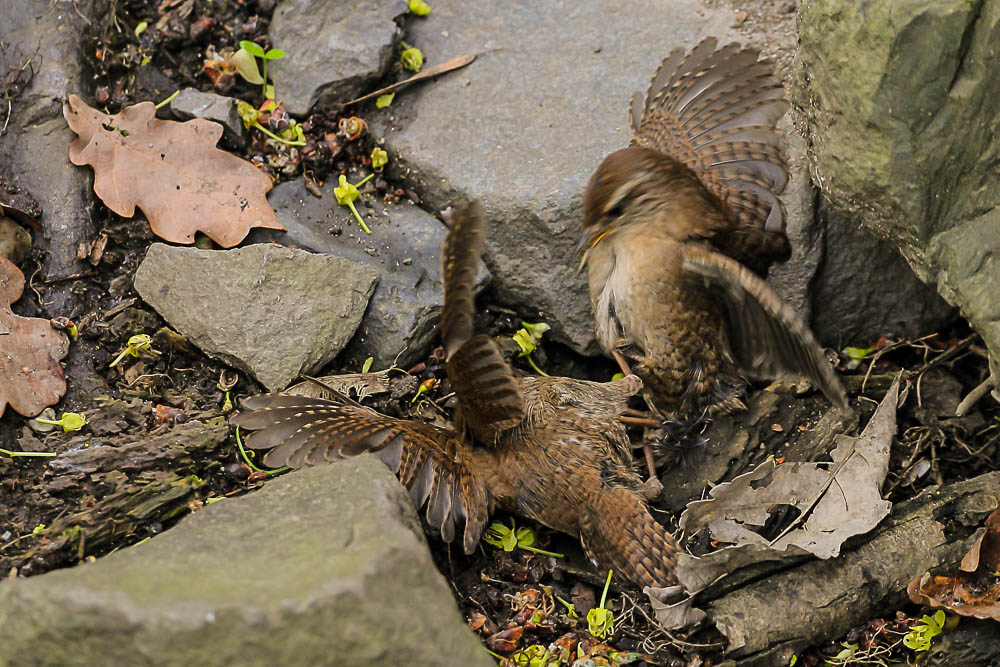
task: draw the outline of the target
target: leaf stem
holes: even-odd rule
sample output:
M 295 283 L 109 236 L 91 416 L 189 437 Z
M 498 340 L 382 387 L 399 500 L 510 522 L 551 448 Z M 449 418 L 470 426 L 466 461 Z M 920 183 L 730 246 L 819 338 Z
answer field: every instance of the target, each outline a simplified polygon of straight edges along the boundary
M 281 143 L 291 146 L 299 147 L 307 145 L 305 141 L 295 141 L 287 140 L 273 133 L 264 127 L 255 119 L 251 124 L 251 126 L 257 129 L 267 136 Z
M 370 229 L 363 220 L 359 214 L 353 202 L 349 201 L 346 205 L 349 207 L 359 224 L 366 233 L 367 234 L 372 234 Z M 413 400 L 417 400 L 415 396 Z
M 253 471 L 262 472 L 267 475 L 274 475 L 292 469 L 288 466 L 284 466 L 273 470 L 264 470 L 255 465 L 250 459 L 242 443 L 239 431 L 239 427 L 236 427 L 236 444 L 244 460 Z
M 168 97 L 162 101 L 154 105 L 154 108 L 158 110 L 159 109 L 165 106 L 175 99 L 179 94 L 180 90 L 178 89 L 172 94 Z
M 530 354 L 525 356 L 530 366 L 539 374 L 546 377 L 549 377 L 549 374 L 540 369 L 537 365 L 533 359 Z
M 21 457 L 53 457 L 57 456 L 57 453 L 49 452 L 18 452 L 0 448 L 0 454 L 6 454 L 12 458 Z
M 558 558 L 565 558 L 565 555 L 540 549 L 538 548 L 523 545 L 519 543 L 518 548 L 539 554 L 553 557 Z
M 600 608 L 606 608 L 605 606 L 606 598 L 612 577 L 613 573 L 613 569 L 609 569 L 609 571 L 603 591 L 600 603 Z

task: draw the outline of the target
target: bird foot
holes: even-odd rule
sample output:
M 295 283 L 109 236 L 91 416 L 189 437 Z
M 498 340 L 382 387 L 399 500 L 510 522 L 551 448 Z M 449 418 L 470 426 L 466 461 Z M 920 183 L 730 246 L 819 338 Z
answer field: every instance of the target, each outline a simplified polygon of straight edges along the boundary
M 655 476 L 651 476 L 639 487 L 638 492 L 647 502 L 653 502 L 659 499 L 663 491 L 663 483 Z

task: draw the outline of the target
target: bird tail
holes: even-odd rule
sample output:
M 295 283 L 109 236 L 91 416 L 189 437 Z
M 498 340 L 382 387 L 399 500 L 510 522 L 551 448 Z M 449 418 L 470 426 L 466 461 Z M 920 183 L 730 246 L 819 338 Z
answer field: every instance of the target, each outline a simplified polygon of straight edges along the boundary
M 233 425 L 255 431 L 247 437 L 247 446 L 257 450 L 269 450 L 262 461 L 270 467 L 290 466 L 294 468 L 347 458 L 368 452 L 374 454 L 396 473 L 418 509 L 425 505 L 428 524 L 439 530 L 444 542 L 453 542 L 458 524 L 464 523 L 463 547 L 466 553 L 473 553 L 487 519 L 490 500 L 485 487 L 474 479 L 468 467 L 468 457 L 476 455 L 451 432 L 420 422 L 390 418 L 354 403 L 345 397 L 327 399 L 277 394 L 265 394 L 245 399 L 242 406 L 248 410 L 232 418 Z
M 634 93 L 630 113 L 634 133 L 633 144 L 668 154 L 693 170 L 706 187 L 728 206 L 742 227 L 753 228 L 772 233 L 758 235 L 757 242 L 776 246 L 763 249 L 779 259 L 787 259 L 789 248 L 784 236 L 785 212 L 778 196 L 787 184 L 788 176 L 775 126 L 788 107 L 781 86 L 774 77 L 772 60 L 758 60 L 759 52 L 754 49 L 745 49 L 734 43 L 717 49 L 715 38 L 707 38 L 687 53 L 677 48 L 661 63 L 645 95 Z
M 600 565 L 609 567 L 639 586 L 665 587 L 677 583 L 675 572 L 680 547 L 674 538 L 652 516 L 645 501 L 635 493 L 623 487 L 613 487 L 601 493 L 593 507 L 587 508 L 580 525 L 581 541 L 587 554 Z
M 474 281 L 483 250 L 485 231 L 482 210 L 478 202 L 472 202 L 453 211 L 442 254 L 442 271 L 445 293 L 445 302 L 442 314 L 442 342 L 446 352 L 447 373 L 457 397 L 456 421 L 461 431 L 467 428 L 481 443 L 492 443 L 499 431 L 517 425 L 525 415 L 524 401 L 512 370 L 503 357 L 495 342 L 487 335 L 474 336 Z

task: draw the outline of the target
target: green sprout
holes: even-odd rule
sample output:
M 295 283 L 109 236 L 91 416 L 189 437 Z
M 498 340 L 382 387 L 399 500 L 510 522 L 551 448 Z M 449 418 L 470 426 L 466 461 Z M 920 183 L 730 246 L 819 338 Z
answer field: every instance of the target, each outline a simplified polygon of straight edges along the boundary
M 553 656 L 549 649 L 539 644 L 535 644 L 519 650 L 510 656 L 510 662 L 517 667 L 557 667 L 563 663 L 558 656 Z
M 845 347 L 842 352 L 848 359 L 847 367 L 850 371 L 858 368 L 863 360 L 876 351 L 876 348 L 867 348 Z
M 372 163 L 372 168 L 380 172 L 388 162 L 388 152 L 378 147 L 374 147 L 370 155 Z
M 246 129 L 253 127 L 273 140 L 291 146 L 302 146 L 306 145 L 304 133 L 299 125 L 292 119 L 288 128 L 282 132 L 287 138 L 275 134 L 260 124 L 259 119 L 261 112 L 251 104 L 241 100 L 236 100 L 237 111 Z
M 338 180 L 339 186 L 334 188 L 334 194 L 339 205 L 348 206 L 361 227 L 368 235 L 372 232 L 362 219 L 353 202 L 360 196 L 359 187 L 363 185 L 375 175 L 371 174 L 360 181 L 355 185 L 350 184 L 347 180 L 345 175 L 341 174 Z
M 180 88 L 173 93 L 169 96 L 160 102 L 154 105 L 154 108 L 158 110 L 159 109 L 167 105 L 175 99 L 180 93 Z
M 513 517 L 509 528 L 500 522 L 493 522 L 487 530 L 482 538 L 484 542 L 507 552 L 512 552 L 516 547 L 527 551 L 557 558 L 564 558 L 565 555 L 539 549 L 533 546 L 535 537 L 533 532 L 529 527 L 523 526 L 517 529 Z
M 61 427 L 64 432 L 79 431 L 87 422 L 85 416 L 81 414 L 72 412 L 64 412 L 59 420 L 52 420 L 39 417 L 33 421 L 43 424 L 48 424 Z
M 376 99 L 376 108 L 381 109 L 390 106 L 393 101 L 395 96 L 395 92 L 379 95 Z
M 145 32 L 148 27 L 148 21 L 140 21 L 136 26 L 134 30 L 134 36 L 138 39 L 143 32 Z
M 408 12 L 418 16 L 427 16 L 431 11 L 431 9 L 427 3 L 422 0 L 409 0 L 408 7 Z
M 434 378 L 429 378 L 420 383 L 414 396 L 411 400 L 411 404 L 415 403 L 422 394 L 433 389 L 437 386 L 437 380 Z
M 841 642 L 842 650 L 827 662 L 828 665 L 837 665 L 844 664 L 854 658 L 859 648 L 859 644 L 855 643 Z
M 422 52 L 417 48 L 402 42 L 403 50 L 401 54 L 401 59 L 404 67 L 409 70 L 415 72 L 419 72 L 423 64 L 424 60 Z
M 243 459 L 250 468 L 255 472 L 261 472 L 269 476 L 281 473 L 291 469 L 288 465 L 272 470 L 264 470 L 255 465 L 250 459 L 254 456 L 253 452 L 247 452 L 241 440 L 239 427 L 237 425 L 235 435 L 236 443 L 239 451 Z
M 613 382 L 624 379 L 624 375 L 622 372 L 618 372 L 612 375 L 611 381 Z
M 224 401 L 221 410 L 224 415 L 232 411 L 233 405 L 230 394 L 230 390 L 235 386 L 238 381 L 238 376 L 234 374 L 230 379 L 226 377 L 225 371 L 222 371 L 216 388 L 223 392 L 224 392 Z
M 231 60 L 236 66 L 238 73 L 251 84 L 263 84 L 262 93 L 267 99 L 266 81 L 267 77 L 267 61 L 284 58 L 286 54 L 282 49 L 270 49 L 266 51 L 259 45 L 249 40 L 244 40 L 239 42 L 240 49 L 234 54 Z M 262 62 L 262 73 L 257 69 L 256 58 L 260 58 Z
M 368 373 L 373 365 L 374 359 L 371 355 L 364 360 L 361 370 L 361 373 L 364 374 Z
M 613 570 L 609 570 L 599 606 L 590 610 L 587 615 L 588 630 L 591 635 L 599 639 L 603 639 L 612 634 L 613 630 L 614 616 L 612 611 L 605 607 L 606 599 L 613 573 Z
M 566 607 L 567 611 L 567 616 L 572 619 L 577 619 L 578 615 L 576 611 L 575 606 L 572 602 L 566 600 L 557 595 L 554 595 L 554 598 L 559 602 Z
M 109 368 L 113 368 L 119 364 L 126 356 L 139 357 L 141 352 L 147 353 L 155 356 L 160 354 L 157 350 L 153 349 L 151 336 L 145 334 L 138 334 L 130 337 L 126 347 L 110 365 Z
M 36 536 L 42 533 L 47 528 L 46 524 L 40 523 L 34 527 L 30 535 Z
M 929 650 L 932 643 L 932 638 L 938 635 L 943 631 L 946 619 L 946 613 L 942 610 L 938 610 L 933 617 L 925 615 L 910 630 L 903 638 L 903 645 L 912 650 L 920 652 Z
M 548 376 L 548 374 L 541 370 L 534 361 L 530 355 L 534 351 L 544 335 L 550 328 L 549 324 L 542 322 L 533 324 L 522 322 L 522 328 L 515 333 L 512 338 L 517 343 L 521 350 L 518 357 L 526 357 L 529 364 L 536 372 L 543 376 Z

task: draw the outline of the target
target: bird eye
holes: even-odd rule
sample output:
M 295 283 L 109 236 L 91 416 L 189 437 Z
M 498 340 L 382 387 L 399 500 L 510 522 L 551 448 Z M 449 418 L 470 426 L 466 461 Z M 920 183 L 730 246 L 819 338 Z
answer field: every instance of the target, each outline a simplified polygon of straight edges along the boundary
M 623 208 L 621 203 L 618 203 L 610 209 L 606 211 L 606 215 L 612 218 L 616 218 L 620 217 L 623 213 Z

